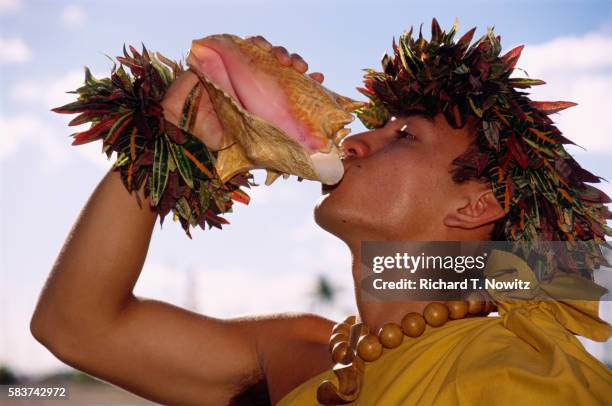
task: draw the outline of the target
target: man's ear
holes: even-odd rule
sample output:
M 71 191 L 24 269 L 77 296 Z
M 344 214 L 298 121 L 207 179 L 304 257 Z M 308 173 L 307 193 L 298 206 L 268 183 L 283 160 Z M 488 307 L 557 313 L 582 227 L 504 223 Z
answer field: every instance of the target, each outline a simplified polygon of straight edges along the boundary
M 443 221 L 446 226 L 451 227 L 455 227 L 467 229 L 474 229 L 497 220 L 505 215 L 504 211 L 489 187 L 485 189 L 475 192 L 472 195 L 461 200 L 451 212 L 447 214 Z

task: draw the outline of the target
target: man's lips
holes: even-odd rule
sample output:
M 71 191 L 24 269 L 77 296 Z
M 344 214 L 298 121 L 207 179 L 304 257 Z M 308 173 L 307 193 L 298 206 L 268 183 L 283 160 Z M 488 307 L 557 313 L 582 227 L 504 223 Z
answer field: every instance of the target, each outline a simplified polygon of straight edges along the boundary
M 331 185 L 322 184 L 322 186 L 321 190 L 323 194 L 325 194 L 329 193 L 335 189 L 339 184 L 341 182 L 338 182 L 337 184 Z

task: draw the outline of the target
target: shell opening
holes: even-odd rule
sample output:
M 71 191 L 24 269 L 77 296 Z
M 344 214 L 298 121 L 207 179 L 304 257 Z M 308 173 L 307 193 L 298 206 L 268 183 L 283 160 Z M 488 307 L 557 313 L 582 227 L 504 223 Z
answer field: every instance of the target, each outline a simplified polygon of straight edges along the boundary
M 338 149 L 334 146 L 329 153 L 325 153 L 317 152 L 309 156 L 313 162 L 313 166 L 323 184 L 333 185 L 339 182 L 342 178 L 344 174 L 344 167 Z

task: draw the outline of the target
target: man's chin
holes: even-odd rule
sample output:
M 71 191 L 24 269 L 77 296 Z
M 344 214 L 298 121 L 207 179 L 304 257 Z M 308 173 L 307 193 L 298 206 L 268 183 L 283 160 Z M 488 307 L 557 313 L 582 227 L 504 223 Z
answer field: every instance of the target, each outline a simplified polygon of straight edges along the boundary
M 316 203 L 316 207 L 324 203 L 327 199 L 331 197 L 338 184 L 334 185 L 329 185 L 321 184 L 321 188 L 320 190 L 321 194 L 319 198 Z
M 313 210 L 315 222 L 323 228 L 325 228 L 320 222 L 321 219 L 326 217 L 328 213 L 325 213 L 327 209 L 327 201 L 329 198 L 329 194 L 322 194 L 316 202 Z
M 334 196 L 332 192 L 319 197 L 314 207 L 314 220 L 321 228 L 335 235 L 338 235 L 344 223 L 342 220 L 340 211 L 334 201 Z

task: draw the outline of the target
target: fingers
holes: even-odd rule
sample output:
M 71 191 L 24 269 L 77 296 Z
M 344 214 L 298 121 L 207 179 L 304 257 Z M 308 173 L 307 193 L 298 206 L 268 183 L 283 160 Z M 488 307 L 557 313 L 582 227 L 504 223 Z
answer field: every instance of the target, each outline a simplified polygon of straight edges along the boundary
M 271 50 L 271 52 L 277 59 L 280 63 L 286 66 L 290 66 L 292 63 L 291 58 L 286 48 L 282 46 L 273 46 Z
M 254 36 L 248 37 L 245 39 L 251 41 L 261 48 L 269 52 L 272 48 L 272 44 L 267 41 L 263 36 L 259 35 L 256 36 Z
M 322 83 L 324 79 L 324 77 L 323 73 L 319 72 L 313 72 L 308 74 L 311 78 L 320 83 Z
M 289 53 L 285 47 L 281 46 L 274 46 L 261 35 L 248 37 L 245 39 L 254 43 L 254 44 L 267 51 L 272 53 L 281 64 L 285 66 L 292 66 L 297 71 L 304 74 L 308 69 L 308 65 L 300 55 L 296 53 Z M 308 74 L 308 75 L 321 84 L 324 79 L 323 74 L 319 72 L 315 72 Z
M 293 68 L 297 70 L 297 71 L 301 73 L 305 73 L 308 69 L 308 65 L 299 54 L 293 53 L 291 55 L 291 60 Z
M 299 54 L 293 53 L 289 54 L 286 48 L 282 46 L 273 46 L 271 51 L 280 63 L 286 66 L 292 66 L 296 70 L 301 73 L 305 73 L 308 69 L 308 65 Z

